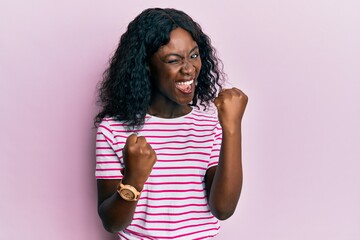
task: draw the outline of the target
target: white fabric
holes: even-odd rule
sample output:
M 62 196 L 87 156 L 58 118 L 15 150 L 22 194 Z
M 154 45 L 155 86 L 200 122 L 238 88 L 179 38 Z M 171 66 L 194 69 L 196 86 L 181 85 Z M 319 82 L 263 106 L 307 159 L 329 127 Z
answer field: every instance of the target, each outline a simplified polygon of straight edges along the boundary
M 137 134 L 145 137 L 147 141 L 155 151 L 158 159 L 145 185 L 137 205 L 132 223 L 124 230 L 118 233 L 120 239 L 204 239 L 213 237 L 218 233 L 220 226 L 218 221 L 211 213 L 207 203 L 204 178 L 207 169 L 212 166 L 216 166 L 219 158 L 222 136 L 221 128 L 216 116 L 209 115 L 194 108 L 190 113 L 182 117 L 170 119 L 165 119 L 147 115 L 144 126 L 141 130 L 137 130 Z M 124 165 L 122 151 L 127 137 L 135 131 L 127 130 L 122 122 L 116 121 L 112 118 L 105 118 L 99 126 L 97 135 L 96 150 L 96 179 L 121 179 Z

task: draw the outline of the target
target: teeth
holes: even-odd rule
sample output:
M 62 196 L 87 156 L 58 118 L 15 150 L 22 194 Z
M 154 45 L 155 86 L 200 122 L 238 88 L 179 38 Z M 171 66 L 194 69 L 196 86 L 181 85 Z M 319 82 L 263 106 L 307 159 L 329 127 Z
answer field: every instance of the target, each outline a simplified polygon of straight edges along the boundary
M 181 82 L 177 82 L 176 85 L 189 85 L 193 83 L 193 80 L 188 80 L 190 81 Z

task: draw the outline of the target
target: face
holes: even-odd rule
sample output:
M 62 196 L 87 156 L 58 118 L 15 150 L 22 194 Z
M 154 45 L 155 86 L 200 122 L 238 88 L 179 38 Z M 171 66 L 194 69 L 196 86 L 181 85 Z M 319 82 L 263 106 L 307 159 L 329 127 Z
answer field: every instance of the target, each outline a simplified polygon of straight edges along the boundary
M 153 96 L 152 94 L 153 103 L 161 103 L 162 106 L 171 106 L 176 105 L 187 106 L 192 100 L 194 96 L 195 86 L 201 67 L 201 61 L 197 43 L 194 41 L 190 33 L 181 28 L 175 28 L 170 34 L 170 39 L 169 43 L 161 47 L 152 57 L 149 65 L 150 69 L 150 77 L 154 86 Z

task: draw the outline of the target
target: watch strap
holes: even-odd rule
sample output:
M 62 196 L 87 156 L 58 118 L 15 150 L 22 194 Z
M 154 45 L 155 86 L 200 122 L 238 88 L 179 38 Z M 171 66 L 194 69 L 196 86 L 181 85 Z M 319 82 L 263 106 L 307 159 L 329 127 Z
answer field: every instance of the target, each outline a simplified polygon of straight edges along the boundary
M 137 191 L 137 189 L 131 185 L 125 184 L 122 183 L 122 181 L 121 179 L 118 185 L 117 190 L 117 191 L 122 198 L 127 201 L 137 201 L 139 199 L 141 192 Z M 134 197 L 132 198 L 130 198 L 124 197 L 122 193 L 120 193 L 124 190 L 127 190 L 133 193 Z

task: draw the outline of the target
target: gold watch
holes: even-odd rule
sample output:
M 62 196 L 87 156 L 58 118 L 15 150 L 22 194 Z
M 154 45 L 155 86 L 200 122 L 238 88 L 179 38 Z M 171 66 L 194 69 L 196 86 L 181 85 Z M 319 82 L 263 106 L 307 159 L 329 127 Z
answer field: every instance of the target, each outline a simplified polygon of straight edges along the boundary
M 117 191 L 122 198 L 127 201 L 136 201 L 139 199 L 141 192 L 137 191 L 136 188 L 130 185 L 126 185 L 122 184 L 122 180 L 121 179 L 118 185 L 117 190 Z

